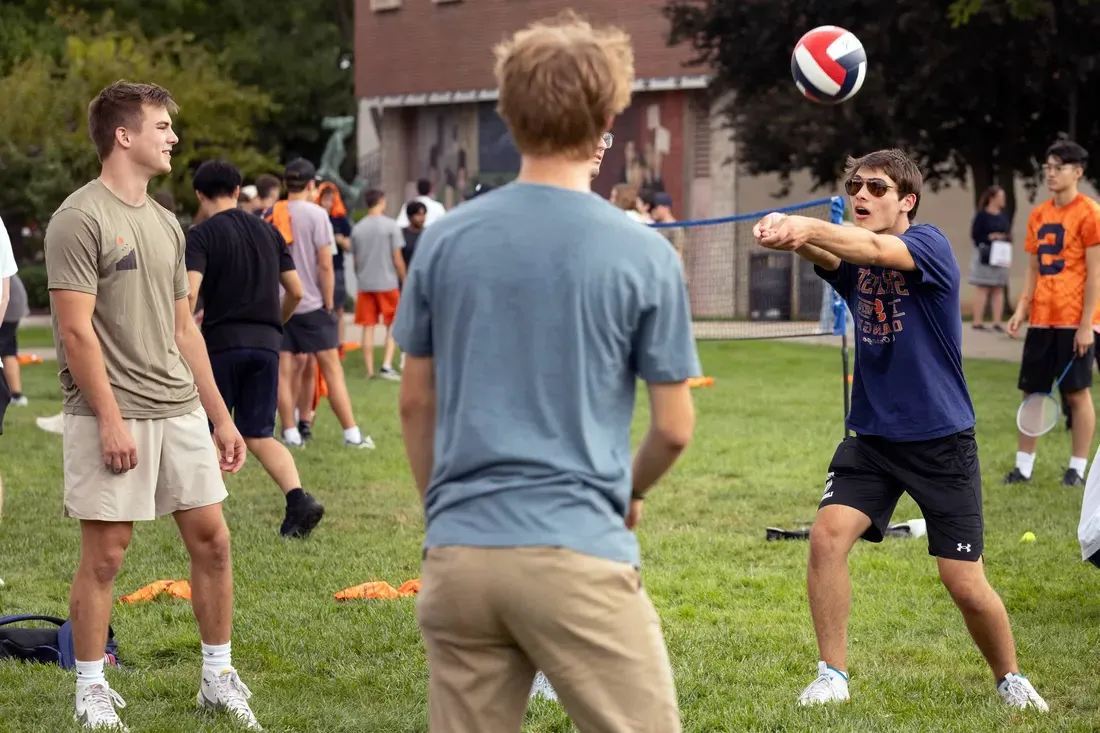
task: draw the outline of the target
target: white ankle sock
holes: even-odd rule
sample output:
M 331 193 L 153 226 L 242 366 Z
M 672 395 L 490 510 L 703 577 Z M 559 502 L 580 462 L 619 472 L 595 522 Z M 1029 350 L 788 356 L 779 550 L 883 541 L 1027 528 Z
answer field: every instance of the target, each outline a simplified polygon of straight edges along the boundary
M 215 675 L 219 674 L 227 668 L 231 667 L 231 642 L 228 642 L 223 645 L 209 645 L 202 642 L 203 670 L 209 672 Z
M 92 685 L 98 684 L 102 685 L 106 684 L 104 673 L 104 658 L 94 661 L 84 661 L 76 660 L 75 664 L 77 673 L 77 681 L 76 683 L 78 692 Z
M 1081 477 L 1084 478 L 1087 464 L 1087 458 L 1079 457 L 1071 457 L 1068 468 L 1076 470 Z
M 303 441 L 301 435 L 297 427 L 292 427 L 283 431 L 283 436 L 285 441 L 292 444 L 299 444 Z
M 1036 455 L 1035 453 L 1026 453 L 1018 451 L 1016 455 L 1016 467 L 1025 478 L 1030 478 L 1032 474 Z
M 347 442 L 355 444 L 362 442 L 363 438 L 359 426 L 354 426 L 344 430 L 344 437 Z

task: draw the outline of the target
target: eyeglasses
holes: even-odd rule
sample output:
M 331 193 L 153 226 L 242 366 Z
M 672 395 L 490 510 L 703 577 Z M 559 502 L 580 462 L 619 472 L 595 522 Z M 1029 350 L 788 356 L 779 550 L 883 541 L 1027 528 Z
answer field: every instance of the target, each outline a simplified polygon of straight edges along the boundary
M 603 134 L 602 139 L 605 148 L 611 148 L 614 140 L 613 134 L 609 132 Z
M 845 190 L 849 196 L 854 196 L 858 194 L 866 184 L 868 192 L 875 198 L 879 198 L 885 195 L 887 191 L 896 187 L 879 178 L 871 178 L 864 180 L 858 177 L 854 177 L 845 182 Z

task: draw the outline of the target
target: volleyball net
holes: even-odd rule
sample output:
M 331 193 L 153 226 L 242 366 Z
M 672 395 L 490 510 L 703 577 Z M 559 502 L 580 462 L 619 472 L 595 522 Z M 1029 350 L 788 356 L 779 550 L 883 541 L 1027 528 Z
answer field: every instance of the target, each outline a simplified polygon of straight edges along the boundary
M 734 340 L 843 335 L 849 318 L 846 306 L 832 288 L 814 273 L 813 265 L 793 252 L 771 251 L 756 244 L 752 232 L 753 226 L 764 216 L 772 211 L 812 217 L 839 224 L 843 223 L 844 201 L 842 197 L 829 197 L 771 210 L 721 218 L 651 225 L 682 251 L 691 305 L 695 336 L 699 340 Z
M 836 224 L 843 224 L 845 203 L 842 197 L 830 197 L 770 210 L 714 219 L 651 225 L 670 240 L 682 253 L 692 313 L 694 335 L 697 340 L 723 341 L 824 336 L 840 336 L 844 417 L 848 414 L 850 400 L 848 331 L 853 322 L 847 305 L 834 289 L 815 274 L 812 264 L 792 252 L 767 250 L 756 243 L 752 233 L 753 226 L 768 213 L 777 212 L 813 217 Z

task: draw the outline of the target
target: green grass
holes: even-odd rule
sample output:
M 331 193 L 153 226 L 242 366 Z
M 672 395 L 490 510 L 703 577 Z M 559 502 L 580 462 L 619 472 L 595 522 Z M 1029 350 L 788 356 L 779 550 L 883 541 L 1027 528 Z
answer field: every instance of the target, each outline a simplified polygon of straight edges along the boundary
M 664 622 L 686 731 L 803 730 L 830 728 L 865 731 L 1000 730 L 1017 724 L 1051 730 L 1094 730 L 1100 715 L 1100 694 L 1092 661 L 1100 650 L 1100 616 L 1094 568 L 1081 562 L 1075 536 L 1081 492 L 1057 486 L 1070 446 L 1061 428 L 1043 440 L 1033 487 L 1003 488 L 999 480 L 1011 467 L 1015 448 L 1016 366 L 973 361 L 966 368 L 980 418 L 978 428 L 985 479 L 987 573 L 1009 607 L 1023 668 L 1053 708 L 1047 717 L 1008 711 L 997 698 L 990 674 L 938 579 L 923 539 L 857 545 L 851 559 L 854 594 L 850 651 L 853 703 L 839 709 L 804 711 L 794 701 L 815 672 L 817 656 L 805 596 L 805 542 L 765 543 L 765 526 L 799 526 L 813 517 L 829 459 L 843 431 L 838 355 L 835 349 L 778 343 L 703 344 L 704 368 L 718 383 L 695 392 L 699 417 L 695 441 L 684 459 L 651 496 L 641 530 L 645 583 Z M 276 535 L 283 507 L 276 490 L 254 460 L 230 480 L 226 514 L 233 534 L 236 587 L 234 661 L 254 693 L 253 706 L 268 731 L 425 731 L 427 671 L 412 600 L 338 603 L 333 592 L 375 578 L 396 585 L 419 574 L 421 514 L 401 446 L 394 384 L 364 381 L 362 365 L 354 353 L 347 363 L 358 418 L 379 445 L 373 454 L 343 452 L 332 413 L 322 410 L 314 443 L 298 455 L 302 475 L 329 512 L 310 541 L 285 543 Z M 6 494 L 5 518 L 0 526 L 0 611 L 67 614 L 67 594 L 78 551 L 78 525 L 61 517 L 61 440 L 33 428 L 33 416 L 51 414 L 57 407 L 56 375 L 47 365 L 23 369 L 31 407 L 10 410 L 0 455 Z M 186 602 L 166 600 L 116 608 L 113 619 L 127 670 L 108 674 L 129 705 L 124 718 L 134 731 L 231 730 L 228 725 L 193 710 L 199 669 L 198 634 Z M 71 731 L 73 675 L 57 669 L 1 664 L 0 669 L 0 730 Z M 116 588 L 119 596 L 159 578 L 187 578 L 188 560 L 170 519 L 139 525 Z M 569 731 L 568 719 L 556 705 L 538 700 L 529 711 L 526 731 Z M 920 516 L 913 502 L 904 497 L 894 519 Z M 1019 544 L 1026 529 L 1039 535 L 1035 544 Z M 646 422 L 644 404 L 637 415 L 636 438 Z
M 23 326 L 18 329 L 17 336 L 19 346 L 21 351 L 32 350 L 42 348 L 54 348 L 53 333 L 51 327 L 33 326 Z

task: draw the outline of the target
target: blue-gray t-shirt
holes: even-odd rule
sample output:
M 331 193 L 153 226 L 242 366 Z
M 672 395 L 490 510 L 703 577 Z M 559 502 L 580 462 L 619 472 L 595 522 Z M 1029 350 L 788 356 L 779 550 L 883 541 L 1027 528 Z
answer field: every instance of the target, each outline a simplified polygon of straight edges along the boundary
M 630 432 L 638 378 L 651 383 L 678 382 L 700 374 L 682 266 L 666 239 L 594 195 L 549 186 L 514 182 L 456 208 L 423 232 L 401 298 L 394 329 L 396 341 L 411 356 L 433 358 L 437 399 L 433 470 L 425 499 L 426 547 L 453 545 L 492 547 L 556 546 L 616 561 L 640 564 L 638 541 L 625 524 L 632 484 Z
M 960 271 L 949 241 L 936 226 L 925 224 L 910 226 L 899 238 L 905 243 L 918 269 L 910 272 L 844 263 L 832 273 L 815 266 L 815 270 L 845 299 L 855 318 L 855 363 L 851 403 L 847 424 L 854 433 L 903 442 L 937 439 L 975 426 L 975 415 L 963 371 L 961 347 Z

